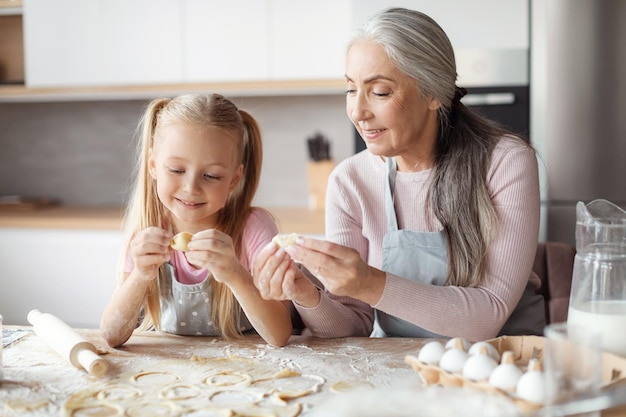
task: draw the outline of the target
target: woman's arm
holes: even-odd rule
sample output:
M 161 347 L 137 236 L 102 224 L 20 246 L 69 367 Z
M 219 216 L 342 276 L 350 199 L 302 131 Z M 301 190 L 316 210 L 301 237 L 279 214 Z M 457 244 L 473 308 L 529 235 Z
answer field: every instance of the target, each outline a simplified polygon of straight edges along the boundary
M 496 336 L 516 306 L 529 281 L 537 244 L 539 224 L 539 187 L 536 155 L 532 149 L 517 145 L 504 145 L 496 148 L 488 175 L 488 184 L 499 222 L 495 237 L 488 248 L 487 257 L 487 271 L 482 284 L 475 288 L 426 285 L 388 274 L 383 295 L 374 307 L 438 334 L 464 337 L 469 340 L 484 340 Z

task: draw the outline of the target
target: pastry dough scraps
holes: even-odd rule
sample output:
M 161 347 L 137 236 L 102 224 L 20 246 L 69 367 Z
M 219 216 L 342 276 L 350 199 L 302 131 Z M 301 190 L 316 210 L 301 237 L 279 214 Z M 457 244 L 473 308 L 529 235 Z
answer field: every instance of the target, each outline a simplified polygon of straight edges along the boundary
M 203 416 L 297 417 L 304 408 L 298 399 L 318 392 L 325 379 L 314 375 L 304 375 L 288 368 L 281 368 L 256 360 L 234 356 L 207 358 L 194 356 L 189 360 L 174 359 L 159 361 L 139 369 L 130 369 L 117 377 L 87 387 L 71 395 L 64 405 L 64 413 L 66 417 L 160 416 L 164 417 Z

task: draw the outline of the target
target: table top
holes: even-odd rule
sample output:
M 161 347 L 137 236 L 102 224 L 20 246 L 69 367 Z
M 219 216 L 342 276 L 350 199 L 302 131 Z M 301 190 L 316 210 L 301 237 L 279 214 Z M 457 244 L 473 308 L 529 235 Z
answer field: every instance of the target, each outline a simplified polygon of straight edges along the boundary
M 336 402 L 344 396 L 353 404 L 356 397 L 363 404 L 375 400 L 379 411 L 373 410 L 371 415 L 384 415 L 394 401 L 403 402 L 411 400 L 413 407 L 421 406 L 418 393 L 425 390 L 418 375 L 405 361 L 406 355 L 416 355 L 427 339 L 397 338 L 352 338 L 320 339 L 294 335 L 287 346 L 279 348 L 270 346 L 257 336 L 247 336 L 241 340 L 227 341 L 221 338 L 201 337 L 186 337 L 147 332 L 134 335 L 122 348 L 108 348 L 96 329 L 77 329 L 78 333 L 95 346 L 98 352 L 109 364 L 108 372 L 102 377 L 98 378 L 71 364 L 48 346 L 28 327 L 4 326 L 16 335 L 23 332 L 27 335 L 14 341 L 3 349 L 4 381 L 0 387 L 0 415 L 8 417 L 66 416 L 65 404 L 71 397 L 88 401 L 104 396 L 105 387 L 112 402 L 117 394 L 125 405 L 121 386 L 132 380 L 138 385 L 140 377 L 169 374 L 175 374 L 179 376 L 177 391 L 202 388 L 207 395 L 207 385 L 226 387 L 238 384 L 243 375 L 252 374 L 251 385 L 258 388 L 279 378 L 276 374 L 289 370 L 300 376 L 315 385 L 314 389 L 299 397 L 294 394 L 296 389 L 303 391 L 303 386 L 286 387 L 289 394 L 274 400 L 283 400 L 283 406 L 267 411 L 266 403 L 259 402 L 254 416 L 312 416 L 327 403 Z M 162 391 L 152 397 L 158 402 L 169 395 L 168 404 L 172 404 L 173 390 L 166 395 Z M 130 409 L 125 406 L 116 413 L 99 415 L 129 415 Z M 479 399 L 485 404 L 481 393 L 468 393 L 470 399 Z M 620 412 L 602 415 L 611 416 L 626 415 L 626 409 Z M 168 415 L 185 415 L 168 408 Z M 201 374 L 203 384 L 191 382 Z M 360 390 L 368 396 L 354 397 Z M 437 402 L 439 408 L 446 406 L 439 398 Z M 92 392 L 81 396 L 76 393 L 86 392 L 93 388 Z M 336 416 L 358 415 L 345 412 Z M 190 415 L 223 415 L 199 413 Z M 219 363 L 219 368 L 208 368 Z

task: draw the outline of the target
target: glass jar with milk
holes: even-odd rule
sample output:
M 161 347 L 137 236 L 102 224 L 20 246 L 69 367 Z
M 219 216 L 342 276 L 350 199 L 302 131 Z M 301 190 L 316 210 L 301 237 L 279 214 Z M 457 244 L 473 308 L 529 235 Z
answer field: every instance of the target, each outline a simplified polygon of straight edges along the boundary
M 575 257 L 569 308 L 567 322 L 587 327 L 601 333 L 602 337 L 601 343 L 602 349 L 626 357 L 626 211 L 606 200 L 595 200 L 586 205 L 582 201 L 577 204 L 576 244 L 577 252 Z

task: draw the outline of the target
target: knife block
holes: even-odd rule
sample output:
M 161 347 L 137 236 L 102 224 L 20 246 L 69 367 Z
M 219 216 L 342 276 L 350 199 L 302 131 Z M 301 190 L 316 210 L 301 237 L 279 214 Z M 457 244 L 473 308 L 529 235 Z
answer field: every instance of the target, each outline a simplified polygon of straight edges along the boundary
M 307 172 L 309 195 L 309 209 L 314 210 L 324 210 L 326 197 L 326 192 L 329 175 L 335 166 L 334 160 L 321 160 L 307 163 Z

